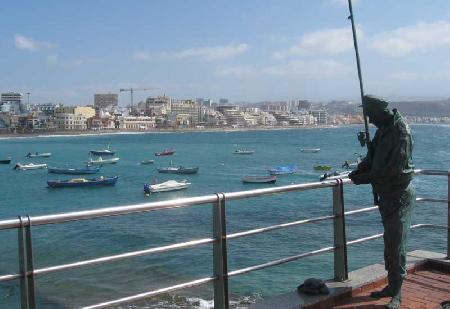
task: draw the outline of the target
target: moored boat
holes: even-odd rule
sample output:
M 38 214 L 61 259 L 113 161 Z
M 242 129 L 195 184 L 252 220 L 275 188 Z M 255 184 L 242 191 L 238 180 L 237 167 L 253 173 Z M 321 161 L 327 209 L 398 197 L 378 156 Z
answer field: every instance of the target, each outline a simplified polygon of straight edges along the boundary
M 155 156 L 165 156 L 172 155 L 176 152 L 175 151 L 174 149 L 166 149 L 161 152 L 157 152 L 156 151 Z
M 314 168 L 314 170 L 321 171 L 327 171 L 332 169 L 332 166 L 328 165 L 316 165 L 312 168 Z
M 284 166 L 280 166 L 269 169 L 269 173 L 272 175 L 277 175 L 292 174 L 297 171 L 297 166 L 295 165 L 288 165 Z
M 108 145 L 108 148 L 104 149 L 96 150 L 90 150 L 90 153 L 93 155 L 97 156 L 114 155 L 115 153 L 115 151 L 110 150 Z
M 79 178 L 67 180 L 61 180 L 47 181 L 48 187 L 52 188 L 71 187 L 79 187 L 98 186 L 102 186 L 115 185 L 118 179 L 118 176 L 109 177 L 105 177 L 101 176 L 97 178 L 86 179 L 84 178 Z
M 169 180 L 164 182 L 155 184 L 147 184 L 149 183 L 144 184 L 144 194 L 148 194 L 156 192 L 164 192 L 178 190 L 189 188 L 188 187 L 192 184 L 186 181 L 188 180 L 179 181 L 173 180 Z
M 158 168 L 157 169 L 159 173 L 174 174 L 195 174 L 198 172 L 199 168 L 200 167 L 186 167 L 179 165 L 181 166 L 175 167 L 173 166 Z
M 246 176 L 242 178 L 242 182 L 245 183 L 275 183 L 277 179 L 277 177 L 273 175 L 269 176 Z
M 343 178 L 347 178 L 350 172 L 348 171 L 343 172 L 333 171 L 334 172 L 329 172 L 322 175 L 321 175 L 320 179 L 321 181 L 328 180 L 333 180 Z
M 14 169 L 19 170 L 30 170 L 43 169 L 47 168 L 47 164 L 36 164 L 32 163 L 26 164 L 17 163 L 14 168 Z
M 301 148 L 300 151 L 304 153 L 316 153 L 320 151 L 320 148 Z
M 93 159 L 91 158 L 90 160 L 86 162 L 89 165 L 96 165 L 111 164 L 115 164 L 119 161 L 119 157 L 117 157 L 109 159 L 103 159 L 102 157 L 98 157 L 98 159 Z
M 238 149 L 233 152 L 234 154 L 247 155 L 253 154 L 256 151 L 252 150 Z
M 0 159 L 0 164 L 10 164 L 11 160 L 11 158 L 9 157 L 5 159 Z
M 50 157 L 51 155 L 51 153 L 40 153 L 37 152 L 33 153 L 29 153 L 25 156 L 28 158 L 32 158 L 45 157 Z
M 141 163 L 139 164 L 144 165 L 153 164 L 154 162 L 154 160 L 143 160 L 139 162 Z
M 94 168 L 88 166 L 84 168 L 48 168 L 48 173 L 59 174 L 70 174 L 74 175 L 93 174 L 98 173 L 100 170 L 99 166 Z

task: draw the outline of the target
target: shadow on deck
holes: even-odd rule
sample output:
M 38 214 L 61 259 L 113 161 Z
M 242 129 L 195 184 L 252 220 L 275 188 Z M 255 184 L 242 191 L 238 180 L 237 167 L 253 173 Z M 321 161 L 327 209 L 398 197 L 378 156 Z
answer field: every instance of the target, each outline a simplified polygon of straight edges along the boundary
M 370 292 L 382 288 L 387 284 L 386 273 L 382 264 L 375 264 L 349 273 L 349 280 L 342 282 L 327 281 L 327 285 L 330 289 L 330 295 L 320 296 L 308 296 L 295 292 L 291 292 L 267 299 L 250 306 L 251 309 L 288 308 L 308 308 L 312 309 L 321 308 L 384 308 L 390 299 L 386 298 L 375 300 L 369 297 Z M 450 301 L 450 260 L 446 260 L 443 254 L 418 250 L 408 253 L 408 276 L 405 281 L 402 290 L 403 299 L 402 308 L 443 308 L 442 304 Z

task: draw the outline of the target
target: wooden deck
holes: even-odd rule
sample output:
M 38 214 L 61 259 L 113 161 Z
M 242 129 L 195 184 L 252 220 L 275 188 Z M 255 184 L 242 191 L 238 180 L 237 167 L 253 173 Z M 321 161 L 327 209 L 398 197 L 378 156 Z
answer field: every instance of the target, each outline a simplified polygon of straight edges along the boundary
M 450 273 L 441 270 L 429 269 L 416 271 L 408 275 L 404 283 L 402 290 L 403 301 L 402 308 L 442 308 L 441 304 L 448 301 L 450 309 Z M 369 297 L 370 292 L 377 290 L 384 287 L 387 283 L 383 283 L 378 285 L 370 287 L 361 291 L 355 291 L 351 298 L 339 302 L 332 308 L 363 308 L 367 309 L 372 308 L 383 308 L 388 303 L 390 299 L 386 298 L 375 300 Z

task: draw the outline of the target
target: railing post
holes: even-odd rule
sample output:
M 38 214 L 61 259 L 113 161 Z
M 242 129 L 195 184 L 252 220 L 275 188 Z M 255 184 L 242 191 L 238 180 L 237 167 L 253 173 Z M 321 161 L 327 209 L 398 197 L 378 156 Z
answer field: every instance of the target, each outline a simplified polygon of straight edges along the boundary
M 217 202 L 213 204 L 213 233 L 216 240 L 213 245 L 213 272 L 217 279 L 214 282 L 214 308 L 219 309 L 229 309 L 228 288 L 228 278 L 227 255 L 226 228 L 226 220 L 225 195 L 222 193 L 217 194 Z
M 447 207 L 447 259 L 450 259 L 450 170 L 448 173 L 448 194 L 447 201 L 448 199 L 447 205 L 448 209 Z
M 334 220 L 334 248 L 335 246 L 334 255 L 334 281 L 343 281 L 348 279 L 347 251 L 345 225 L 344 205 L 343 184 L 342 179 L 337 179 L 337 185 L 333 187 L 333 213 L 335 217 Z
M 19 259 L 20 274 L 22 274 L 20 288 L 21 286 L 21 309 L 36 309 L 34 276 L 33 272 L 34 268 L 33 263 L 33 251 L 32 246 L 31 225 L 31 221 L 29 216 L 27 215 L 26 219 L 20 216 L 19 217 L 20 222 L 21 226 L 18 230 Z M 25 219 L 28 222 L 24 222 Z

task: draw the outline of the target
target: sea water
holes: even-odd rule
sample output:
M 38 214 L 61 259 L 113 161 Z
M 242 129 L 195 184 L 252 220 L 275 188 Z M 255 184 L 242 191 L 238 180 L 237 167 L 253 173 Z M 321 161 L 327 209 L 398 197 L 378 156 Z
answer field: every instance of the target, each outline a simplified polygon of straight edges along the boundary
M 0 158 L 12 156 L 12 165 L 0 165 L 0 219 L 9 219 L 28 214 L 32 216 L 102 208 L 209 194 L 319 181 L 320 173 L 313 170 L 315 164 L 328 164 L 339 170 L 345 160 L 353 160 L 365 151 L 355 138 L 360 126 L 349 127 L 254 131 L 190 132 L 18 138 L 0 139 Z M 212 210 L 209 204 L 184 208 L 33 227 L 34 267 L 39 268 L 172 244 L 212 236 Z M 35 277 L 39 308 L 73 308 L 128 296 L 212 275 L 212 244 L 114 262 Z M 311 191 L 281 194 L 227 202 L 227 233 L 331 214 L 332 208 L 332 189 L 326 188 Z M 333 229 L 331 220 L 232 240 L 228 244 L 229 271 L 333 245 Z M 327 278 L 333 277 L 333 254 L 329 253 L 230 278 L 229 289 L 233 307 L 239 307 L 261 298 L 293 290 L 307 277 Z M 49 189 L 45 182 L 50 179 L 69 179 L 70 175 L 47 174 L 47 170 L 19 171 L 11 169 L 16 162 L 47 163 L 50 167 L 83 166 L 88 159 L 89 150 L 105 148 L 108 144 L 120 159 L 119 164 L 103 166 L 99 175 L 120 177 L 115 187 Z M 415 168 L 450 169 L 450 127 L 443 125 L 412 125 L 415 143 L 414 156 Z M 213 288 L 210 284 L 164 295 L 134 305 L 143 308 L 212 308 Z M 348 247 L 350 271 L 383 260 L 382 239 Z M 379 214 L 372 212 L 347 217 L 347 236 L 350 240 L 383 232 Z M 0 231 L 0 275 L 18 272 L 17 230 Z M 408 250 L 423 249 L 445 252 L 445 230 L 420 229 L 412 231 Z M 419 176 L 413 179 L 419 196 L 447 198 L 447 177 Z M 279 176 L 276 185 L 243 184 L 241 180 L 244 175 L 267 175 L 268 168 L 294 163 L 300 168 L 295 174 Z M 419 203 L 415 209 L 413 223 L 427 223 L 446 224 L 446 204 Z M 371 206 L 372 199 L 370 187 L 349 185 L 344 188 L 346 210 Z M 143 193 L 144 182 L 188 179 L 193 184 L 186 190 L 153 194 L 147 198 Z M 19 281 L 0 283 L 0 308 L 19 308 Z M 156 168 L 170 165 L 200 166 L 198 175 L 176 175 L 158 174 Z M 24 158 L 28 152 L 52 152 L 51 158 Z M 155 157 L 154 153 L 172 147 L 177 150 L 174 156 Z M 233 155 L 235 149 L 248 149 L 256 151 L 251 155 Z M 301 153 L 300 148 L 321 148 L 319 153 Z M 140 160 L 155 159 L 154 165 L 139 165 Z

